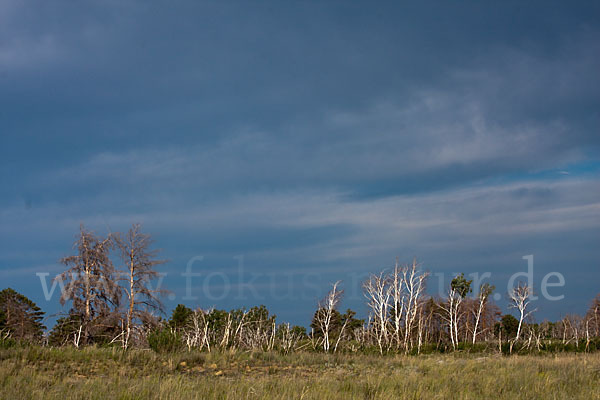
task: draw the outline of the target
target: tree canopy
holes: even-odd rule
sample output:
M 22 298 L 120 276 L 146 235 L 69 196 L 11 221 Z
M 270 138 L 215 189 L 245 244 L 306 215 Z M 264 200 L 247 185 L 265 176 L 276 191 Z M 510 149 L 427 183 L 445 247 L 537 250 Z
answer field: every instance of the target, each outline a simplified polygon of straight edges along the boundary
M 44 313 L 32 300 L 10 288 L 0 291 L 0 330 L 7 331 L 12 339 L 21 339 L 34 341 L 38 341 L 42 338 L 43 332 L 46 327 L 42 324 Z

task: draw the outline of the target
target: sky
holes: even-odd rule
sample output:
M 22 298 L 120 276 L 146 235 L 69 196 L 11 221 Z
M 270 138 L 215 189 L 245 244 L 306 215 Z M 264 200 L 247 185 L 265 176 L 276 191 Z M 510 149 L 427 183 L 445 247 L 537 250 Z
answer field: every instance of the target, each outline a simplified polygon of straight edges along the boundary
M 534 302 L 536 320 L 557 319 L 569 313 L 583 313 L 600 290 L 600 10 L 599 2 L 507 1 L 500 2 L 390 1 L 82 1 L 0 0 L 0 288 L 11 287 L 31 298 L 50 315 L 62 312 L 56 291 L 49 297 L 52 277 L 63 270 L 59 260 L 70 253 L 81 223 L 100 235 L 126 230 L 134 223 L 141 223 L 164 258 L 162 287 L 172 291 L 164 300 L 168 310 L 175 306 L 231 308 L 264 304 L 282 320 L 307 326 L 319 300 L 338 279 L 346 292 L 341 308 L 351 307 L 364 317 L 367 311 L 360 283 L 369 275 L 416 258 L 429 274 L 428 293 L 441 296 L 456 273 L 475 274 L 496 286 L 496 302 L 506 313 L 510 277 L 532 266 L 531 283 L 540 300 Z M 543 297 L 543 279 L 554 284 Z

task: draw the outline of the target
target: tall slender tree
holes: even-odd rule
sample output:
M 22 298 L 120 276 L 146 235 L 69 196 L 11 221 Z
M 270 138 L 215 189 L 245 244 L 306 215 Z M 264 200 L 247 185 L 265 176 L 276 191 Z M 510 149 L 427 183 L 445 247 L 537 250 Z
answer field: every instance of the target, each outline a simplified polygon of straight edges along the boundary
M 489 284 L 489 283 L 485 283 L 480 286 L 477 299 L 477 305 L 476 310 L 472 310 L 475 320 L 473 331 L 472 342 L 473 346 L 476 342 L 481 317 L 488 302 L 488 299 L 495 289 L 495 286 Z
M 149 282 L 160 277 L 159 271 L 155 271 L 155 267 L 167 261 L 157 259 L 159 251 L 150 249 L 153 243 L 150 235 L 142 233 L 140 224 L 133 224 L 129 231 L 124 235 L 114 234 L 114 242 L 119 252 L 120 257 L 123 263 L 120 279 L 123 284 L 123 289 L 127 298 L 126 322 L 125 327 L 125 348 L 129 340 L 135 322 L 142 319 L 143 315 L 153 311 L 164 311 L 160 296 L 166 292 L 160 288 L 152 289 Z
M 422 305 L 422 296 L 425 289 L 425 282 L 429 274 L 418 271 L 418 264 L 414 258 L 412 264 L 409 268 L 408 266 L 402 268 L 402 280 L 406 289 L 405 314 L 404 331 L 405 329 L 404 342 L 405 351 L 407 354 L 411 346 L 412 332 L 418 324 L 420 310 Z
M 451 341 L 455 350 L 459 343 L 459 323 L 461 315 L 461 305 L 467 294 L 471 292 L 471 288 L 472 280 L 468 280 L 464 277 L 464 273 L 461 273 L 454 278 L 451 282 L 448 294 L 448 300 L 445 309 L 449 326 Z
M 340 281 L 338 281 L 332 284 L 332 288 L 324 299 L 319 302 L 317 311 L 314 318 L 315 324 L 323 335 L 323 350 L 328 353 L 331 346 L 331 337 L 334 320 L 334 316 L 339 316 L 339 312 L 337 312 L 337 308 L 344 292 L 338 288 Z
M 600 336 L 600 293 L 592 302 L 588 311 L 586 315 L 586 318 L 588 322 L 588 328 L 594 336 Z
M 531 287 L 524 283 L 520 283 L 509 291 L 510 307 L 515 308 L 519 311 L 519 322 L 517 331 L 516 336 L 514 342 L 518 341 L 520 337 L 524 320 L 535 310 L 529 311 L 527 309 L 531 301 L 531 297 L 533 296 L 533 291 Z
M 372 324 L 370 328 L 375 336 L 381 354 L 383 354 L 384 345 L 387 348 L 389 340 L 388 329 L 388 316 L 392 292 L 389 288 L 389 279 L 382 271 L 379 275 L 371 274 L 367 280 L 363 284 L 364 295 L 368 301 L 367 305 L 370 310 L 370 315 L 369 320 Z

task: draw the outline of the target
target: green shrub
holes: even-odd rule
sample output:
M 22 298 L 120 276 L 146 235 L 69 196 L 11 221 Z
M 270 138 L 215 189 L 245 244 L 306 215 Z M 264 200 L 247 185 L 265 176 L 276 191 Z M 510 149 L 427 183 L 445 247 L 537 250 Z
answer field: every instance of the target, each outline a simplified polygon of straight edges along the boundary
M 148 337 L 148 343 L 151 349 L 158 353 L 166 353 L 175 352 L 183 348 L 183 342 L 179 333 L 167 327 L 162 327 L 164 328 L 159 328 L 151 332 Z
M 0 339 L 0 349 L 7 349 L 13 347 L 14 347 L 17 345 L 17 341 L 11 338 L 6 338 L 4 339 Z

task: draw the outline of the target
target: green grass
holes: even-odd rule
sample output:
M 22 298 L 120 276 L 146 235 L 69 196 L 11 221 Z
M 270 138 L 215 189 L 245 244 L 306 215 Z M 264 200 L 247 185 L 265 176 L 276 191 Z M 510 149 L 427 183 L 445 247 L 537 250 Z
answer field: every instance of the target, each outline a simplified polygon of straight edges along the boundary
M 310 353 L 301 352 L 285 356 L 278 353 L 231 352 L 159 354 L 150 351 L 89 348 L 79 350 L 68 348 L 15 347 L 0 350 L 0 399 L 30 398 L 35 399 L 208 399 L 437 399 L 600 399 L 600 354 L 566 354 L 511 357 L 463 353 L 424 355 L 417 357 Z

